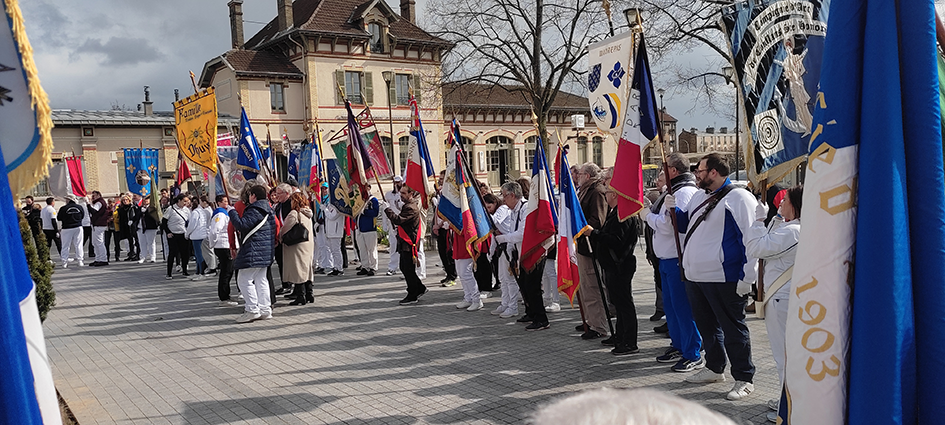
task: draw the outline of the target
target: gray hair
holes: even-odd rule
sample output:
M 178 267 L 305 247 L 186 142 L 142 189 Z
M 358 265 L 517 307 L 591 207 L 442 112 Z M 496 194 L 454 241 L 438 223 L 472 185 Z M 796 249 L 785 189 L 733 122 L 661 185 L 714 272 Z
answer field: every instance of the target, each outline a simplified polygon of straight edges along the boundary
M 517 182 L 511 181 L 505 183 L 501 186 L 501 190 L 504 192 L 513 194 L 517 199 L 522 199 L 524 195 L 523 196 L 522 186 Z
M 277 185 L 276 189 L 291 195 L 295 191 L 293 187 L 287 183 L 282 183 L 278 185 Z
M 668 166 L 677 170 L 678 173 L 681 174 L 686 173 L 690 171 L 690 162 L 685 156 L 677 152 L 675 152 L 668 155 L 666 159 Z
M 595 179 L 593 178 L 598 178 L 601 171 L 601 168 L 596 164 L 592 162 L 587 162 L 581 166 L 581 171 L 587 174 L 590 178 Z
M 613 178 L 614 172 L 614 167 L 607 167 L 602 171 L 601 175 L 601 179 L 604 180 L 608 180 Z
M 559 400 L 542 407 L 530 417 L 528 424 L 555 425 L 596 425 L 600 424 L 631 425 L 736 425 L 731 420 L 694 402 L 686 400 L 674 395 L 647 388 L 628 390 L 604 388 L 584 392 Z

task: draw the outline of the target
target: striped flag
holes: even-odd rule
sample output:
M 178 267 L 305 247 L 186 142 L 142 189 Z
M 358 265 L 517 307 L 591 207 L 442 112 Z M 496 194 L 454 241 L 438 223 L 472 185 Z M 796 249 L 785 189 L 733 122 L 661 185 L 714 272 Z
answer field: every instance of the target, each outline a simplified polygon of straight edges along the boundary
M 82 160 L 82 156 L 74 156 L 72 157 L 64 158 L 63 162 L 52 167 L 49 172 L 49 189 L 52 194 L 59 197 L 64 197 L 67 195 L 74 195 L 80 197 L 86 196 L 87 192 L 85 187 Z
M 557 257 L 557 287 L 559 291 L 565 294 L 573 305 L 574 296 L 580 285 L 580 280 L 577 265 L 577 250 L 575 240 L 593 229 L 586 222 L 573 182 L 567 158 L 567 152 L 565 148 L 560 148 L 556 164 L 560 164 L 558 170 L 560 198 L 558 206 L 559 210 Z
M 415 98 L 411 97 L 410 104 L 412 114 L 412 125 L 410 131 L 407 161 L 405 173 L 404 184 L 419 193 L 422 209 L 427 209 L 433 193 L 429 178 L 435 176 L 422 124 L 419 115 L 419 110 Z
M 542 140 L 540 136 L 536 138 L 535 156 L 533 159 L 532 176 L 528 202 L 526 206 L 526 216 L 520 265 L 526 271 L 532 271 L 546 255 L 548 248 L 554 245 L 556 232 L 556 217 L 552 206 L 554 205 L 552 191 L 548 177 L 548 172 Z
M 236 164 L 238 169 L 242 170 L 243 177 L 247 180 L 255 179 L 260 174 L 263 162 L 263 157 L 257 140 L 255 137 L 244 108 L 241 108 L 240 139 L 238 145 L 238 152 Z
M 625 220 L 643 208 L 642 148 L 659 135 L 657 118 L 658 110 L 654 93 L 643 34 L 641 33 L 628 102 L 622 135 L 619 141 L 611 186 L 618 195 L 618 210 L 620 221 Z
M 939 391 L 945 375 L 945 285 L 945 203 L 941 116 L 935 46 L 936 27 L 934 1 L 833 0 L 815 109 L 802 212 L 803 226 L 792 278 L 786 337 L 785 387 L 779 414 L 789 424 L 940 424 L 945 402 Z
M 473 184 L 465 167 L 463 159 L 465 154 L 460 141 L 459 123 L 454 119 L 450 133 L 451 147 L 447 156 L 446 169 L 440 201 L 437 210 L 437 214 L 451 225 L 455 237 L 460 238 L 472 258 L 478 258 L 479 243 L 487 238 L 491 232 L 489 219 L 477 193 L 478 187 Z

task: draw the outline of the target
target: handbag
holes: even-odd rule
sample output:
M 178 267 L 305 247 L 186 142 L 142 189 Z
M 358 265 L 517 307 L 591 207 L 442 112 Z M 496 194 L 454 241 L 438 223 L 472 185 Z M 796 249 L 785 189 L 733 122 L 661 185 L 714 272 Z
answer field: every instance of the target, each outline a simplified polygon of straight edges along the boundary
M 282 239 L 283 244 L 289 246 L 295 245 L 299 243 L 308 241 L 310 236 L 308 230 L 301 223 L 297 223 L 285 233 Z

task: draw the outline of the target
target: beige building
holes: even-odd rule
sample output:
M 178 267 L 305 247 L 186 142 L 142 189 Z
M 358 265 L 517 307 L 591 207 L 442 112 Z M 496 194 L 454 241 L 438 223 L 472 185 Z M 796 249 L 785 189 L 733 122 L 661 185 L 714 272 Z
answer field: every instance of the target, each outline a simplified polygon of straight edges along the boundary
M 318 128 L 325 141 L 346 125 L 347 119 L 342 89 L 356 114 L 366 107 L 370 108 L 396 172 L 402 172 L 400 161 L 392 160 L 406 155 L 406 144 L 391 144 L 390 140 L 407 140 L 410 122 L 409 94 L 412 90 L 418 102 L 432 156 L 442 158 L 440 136 L 444 134 L 440 82 L 442 56 L 453 44 L 430 35 L 415 25 L 415 5 L 413 0 L 402 0 L 400 14 L 394 12 L 385 1 L 375 0 L 360 4 L 343 0 L 277 0 L 277 17 L 247 41 L 243 41 L 241 0 L 229 1 L 233 49 L 207 62 L 199 79 L 201 87 L 215 87 L 220 112 L 240 116 L 240 105 L 244 107 L 257 138 L 264 139 L 269 131 L 273 140 L 279 140 L 284 132 L 291 143 L 302 143 Z M 388 121 L 392 114 L 393 120 L 393 138 Z

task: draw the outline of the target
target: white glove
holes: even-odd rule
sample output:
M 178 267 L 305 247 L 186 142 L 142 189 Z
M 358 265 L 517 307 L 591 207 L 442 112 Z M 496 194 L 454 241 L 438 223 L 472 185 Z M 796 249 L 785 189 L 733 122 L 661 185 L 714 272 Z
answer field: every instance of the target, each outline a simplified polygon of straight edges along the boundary
M 768 208 L 765 202 L 759 202 L 755 210 L 755 217 L 757 221 L 763 221 L 767 218 Z
M 736 287 L 736 294 L 741 297 L 748 295 L 751 291 L 751 283 L 739 280 Z
M 670 211 L 675 210 L 676 206 L 676 202 L 675 197 L 671 194 L 667 194 L 664 199 L 664 206 L 665 204 L 667 210 Z

